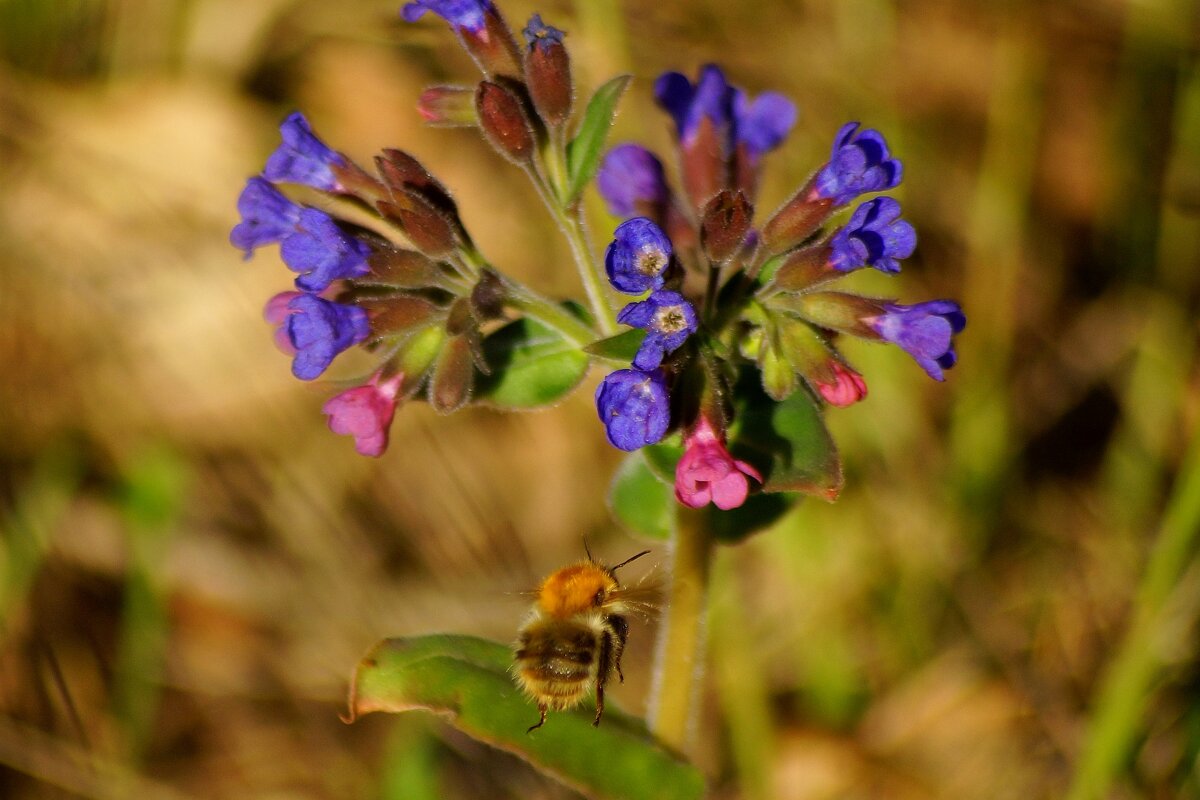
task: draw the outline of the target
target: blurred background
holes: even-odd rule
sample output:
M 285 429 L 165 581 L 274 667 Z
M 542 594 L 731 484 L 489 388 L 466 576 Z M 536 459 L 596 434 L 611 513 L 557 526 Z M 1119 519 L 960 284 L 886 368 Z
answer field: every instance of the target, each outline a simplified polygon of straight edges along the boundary
M 574 798 L 575 794 L 421 713 L 340 723 L 348 677 L 359 656 L 380 637 L 451 630 L 510 641 L 539 576 L 582 555 L 582 539 L 610 563 L 641 547 L 609 522 L 603 493 L 618 458 L 593 417 L 591 381 L 556 409 L 512 416 L 475 408 L 442 419 L 416 403 L 398 412 L 389 453 L 374 462 L 326 429 L 320 406 L 333 389 L 295 382 L 261 318 L 261 304 L 290 280 L 272 247 L 247 263 L 227 242 L 239 191 L 277 143 L 277 122 L 302 108 L 324 139 L 363 163 L 387 145 L 411 151 L 453 190 L 473 236 L 494 263 L 553 296 L 580 296 L 568 253 L 522 176 L 469 131 L 423 129 L 413 108 L 418 91 L 437 82 L 472 83 L 477 73 L 440 20 L 401 25 L 395 0 L 0 0 L 0 796 L 15 798 Z M 1200 561 L 1197 557 L 1200 278 L 1200 6 L 1189 0 L 986 2 L 979 0 L 689 0 L 503 0 L 514 28 L 536 10 L 567 35 L 582 95 L 620 70 L 635 74 L 613 140 L 638 139 L 666 154 L 671 126 L 650 100 L 654 76 L 718 60 L 741 87 L 785 91 L 802 110 L 792 137 L 768 159 L 760 213 L 783 201 L 826 157 L 835 130 L 849 118 L 883 130 L 906 169 L 898 195 L 921 240 L 900 277 L 854 275 L 857 287 L 906 301 L 958 297 L 969 315 L 957 366 L 939 386 L 898 350 L 861 343 L 845 351 L 871 384 L 867 401 L 828 415 L 846 463 L 846 491 L 835 505 L 811 502 L 717 561 L 698 755 L 718 798 L 1055 798 L 1200 798 Z M 635 625 L 617 704 L 643 712 L 654 630 Z M 595 238 L 602 243 L 614 223 L 592 196 Z

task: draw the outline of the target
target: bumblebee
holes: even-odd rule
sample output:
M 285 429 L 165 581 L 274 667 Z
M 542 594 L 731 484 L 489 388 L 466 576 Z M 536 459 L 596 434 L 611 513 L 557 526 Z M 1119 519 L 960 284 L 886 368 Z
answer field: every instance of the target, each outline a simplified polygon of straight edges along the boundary
M 514 676 L 521 690 L 537 704 L 541 718 L 526 731 L 531 733 L 545 723 L 548 710 L 560 711 L 575 707 L 595 685 L 596 709 L 593 725 L 599 725 L 604 709 L 604 689 L 613 672 L 623 682 L 620 660 L 626 643 L 629 627 L 625 616 L 632 611 L 647 612 L 653 608 L 643 587 L 624 588 L 615 577 L 616 570 L 651 552 L 646 549 L 612 568 L 598 564 L 588 552 L 588 560 L 564 567 L 546 577 L 535 592 L 535 602 L 521 628 L 515 650 Z

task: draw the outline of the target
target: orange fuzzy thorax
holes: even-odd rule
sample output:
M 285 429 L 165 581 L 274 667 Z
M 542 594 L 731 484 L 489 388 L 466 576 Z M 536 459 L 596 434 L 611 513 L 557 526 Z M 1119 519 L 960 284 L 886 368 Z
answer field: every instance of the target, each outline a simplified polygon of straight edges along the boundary
M 597 593 L 603 589 L 606 593 L 616 586 L 616 582 L 605 569 L 591 562 L 582 562 L 556 571 L 544 580 L 538 590 L 538 605 L 545 614 L 558 618 L 567 618 L 586 611 L 594 607 Z

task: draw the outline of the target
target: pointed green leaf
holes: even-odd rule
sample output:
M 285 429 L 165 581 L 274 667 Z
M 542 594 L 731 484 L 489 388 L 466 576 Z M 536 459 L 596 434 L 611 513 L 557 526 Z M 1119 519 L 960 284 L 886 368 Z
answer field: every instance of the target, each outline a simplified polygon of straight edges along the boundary
M 731 453 L 737 458 L 748 461 L 762 471 L 764 478 L 763 492 L 800 492 L 819 496 L 831 501 L 839 495 L 843 483 L 840 459 L 833 441 L 824 424 L 821 412 L 807 391 L 795 391 L 781 402 L 772 401 L 763 391 L 760 380 L 748 369 L 742 374 L 735 391 L 735 421 L 729 433 Z
M 594 177 L 612 122 L 617 104 L 631 79 L 631 75 L 621 75 L 609 81 L 598 89 L 589 102 L 577 135 L 567 146 L 568 184 L 565 201 L 569 204 L 575 201 L 584 187 Z
M 608 500 L 611 512 L 616 520 L 631 533 L 650 539 L 665 540 L 670 539 L 676 503 L 671 485 L 660 480 L 650 468 L 642 454 L 636 452 L 628 455 L 617 470 L 610 485 Z
M 350 690 L 348 722 L 370 712 L 432 711 L 471 737 L 524 758 L 540 770 L 592 797 L 616 800 L 699 800 L 704 792 L 704 779 L 698 770 L 674 756 L 653 739 L 642 722 L 609 706 L 599 727 L 592 727 L 593 710 L 583 707 L 567 712 L 552 713 L 543 727 L 529 734 L 525 730 L 539 719 L 535 705 L 521 694 L 508 671 L 513 659 L 509 646 L 468 636 L 436 635 L 407 639 L 386 639 L 372 648 L 357 667 Z
M 530 318 L 522 318 L 506 325 L 484 339 L 483 348 L 485 359 L 492 369 L 492 375 L 480 378 L 477 393 L 479 399 L 498 407 L 521 409 L 547 405 L 560 399 L 577 386 L 587 372 L 589 356 L 556 331 Z
M 647 334 L 647 330 L 634 328 L 604 339 L 597 340 L 584 348 L 587 353 L 602 358 L 628 365 L 636 355 Z

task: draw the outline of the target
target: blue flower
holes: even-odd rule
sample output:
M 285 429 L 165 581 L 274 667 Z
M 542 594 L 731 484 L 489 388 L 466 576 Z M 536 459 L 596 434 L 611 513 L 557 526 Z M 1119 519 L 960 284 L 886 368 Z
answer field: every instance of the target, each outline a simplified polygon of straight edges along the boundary
M 663 274 L 669 263 L 673 251 L 670 240 L 653 221 L 644 217 L 636 217 L 619 224 L 614 233 L 614 240 L 609 246 L 606 253 L 606 270 L 610 281 L 619 291 L 629 294 L 637 294 L 661 288 L 663 284 Z
M 702 67 L 697 82 L 694 86 L 687 77 L 677 72 L 666 72 L 655 82 L 655 95 L 658 102 L 675 120 L 679 138 L 685 145 L 691 142 L 702 119 L 707 116 L 717 131 L 725 130 L 726 139 L 724 143 L 731 151 L 742 143 L 754 158 L 778 147 L 795 122 L 797 112 L 793 103 L 779 93 L 765 92 L 753 101 L 741 90 L 729 84 L 720 68 L 710 64 Z
M 522 33 L 527 45 L 531 49 L 535 47 L 545 50 L 553 43 L 562 44 L 565 35 L 564 31 L 558 29 L 543 22 L 539 14 L 535 13 L 531 17 L 527 26 L 523 29 Z
M 237 207 L 242 219 L 230 232 L 230 241 L 234 246 L 244 250 L 246 258 L 250 257 L 254 249 L 260 246 L 280 242 L 294 233 L 302 208 L 288 199 L 269 182 L 261 177 L 251 177 L 237 200 Z
M 401 12 L 404 19 L 409 22 L 414 22 L 429 11 L 443 17 L 454 29 L 466 29 L 476 34 L 486 26 L 485 16 L 492 6 L 491 0 L 416 0 L 405 5 Z
M 944 379 L 943 370 L 951 368 L 956 362 L 957 357 L 953 344 L 953 335 L 965 328 L 966 318 L 957 302 L 946 300 L 938 300 L 907 306 L 889 303 L 884 305 L 884 314 L 864 320 L 883 339 L 899 346 L 911 355 L 930 376 L 939 381 Z
M 752 101 L 744 92 L 735 89 L 732 106 L 734 125 L 735 144 L 743 144 L 752 157 L 758 157 L 779 146 L 795 123 L 797 112 L 795 105 L 783 95 L 775 92 L 764 92 Z
M 320 376 L 339 353 L 367 338 L 370 332 L 366 311 L 359 307 L 335 303 L 311 294 L 302 294 L 289 301 L 287 307 L 291 312 L 286 319 L 286 328 L 289 341 L 296 351 L 292 367 L 293 374 L 301 380 L 312 380 Z
M 901 212 L 899 203 L 890 197 L 878 197 L 858 206 L 847 225 L 837 231 L 830 240 L 832 251 L 829 261 L 831 267 L 841 272 L 849 272 L 868 265 L 883 272 L 895 273 L 900 271 L 899 260 L 911 255 L 916 245 L 916 232 L 910 223 L 899 219 Z
M 670 419 L 670 404 L 664 375 L 661 370 L 646 372 L 634 369 L 625 369 L 609 373 L 596 390 L 597 412 L 606 429 L 608 439 L 613 446 L 625 451 L 633 451 L 645 445 L 656 443 L 665 435 Z
M 275 182 L 288 182 L 300 184 L 327 191 L 334 191 L 339 185 L 331 169 L 331 165 L 344 165 L 344 158 L 315 136 L 306 118 L 299 112 L 292 112 L 280 126 L 282 143 L 268 158 L 263 174 L 268 179 Z
M 348 234 L 338 226 L 331 216 L 317 209 L 306 208 L 301 211 L 296 232 L 286 238 L 281 244 L 281 256 L 290 269 L 300 273 L 295 282 L 297 288 L 314 293 L 323 291 L 333 280 L 363 276 L 369 271 L 367 259 L 372 251 L 367 244 Z
M 631 326 L 644 329 L 648 332 L 633 360 L 633 366 L 640 370 L 649 371 L 659 367 L 665 355 L 679 348 L 697 328 L 697 318 L 693 306 L 679 293 L 672 291 L 656 291 L 645 300 L 627 305 L 618 315 L 617 322 Z
M 614 147 L 605 155 L 596 177 L 597 187 L 611 213 L 617 216 L 627 217 L 639 212 L 638 203 L 654 205 L 666 203 L 669 198 L 669 191 L 666 185 L 662 163 L 647 149 L 638 145 L 628 143 Z
M 890 158 L 886 141 L 878 131 L 868 129 L 856 134 L 860 123 L 850 121 L 840 129 L 833 145 L 830 161 L 823 167 L 816 178 L 815 191 L 819 197 L 832 199 L 835 206 L 845 205 L 860 194 L 890 189 L 899 184 L 902 176 L 902 166 L 900 161 Z

